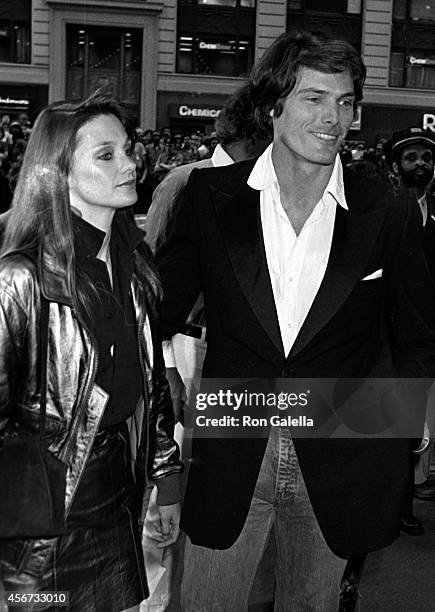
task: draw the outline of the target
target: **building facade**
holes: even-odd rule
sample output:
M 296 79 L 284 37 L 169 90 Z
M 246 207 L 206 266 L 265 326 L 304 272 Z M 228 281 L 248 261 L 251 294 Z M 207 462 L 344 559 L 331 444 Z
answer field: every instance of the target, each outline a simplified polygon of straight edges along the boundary
M 30 0 L 29 0 L 0 0 L 0 114 L 16 115 L 24 110 L 34 116 L 43 105 L 50 101 L 64 99 L 79 100 L 98 87 L 104 86 L 121 98 L 130 109 L 136 123 L 145 128 L 170 126 L 187 132 L 199 129 L 209 132 L 226 97 L 245 81 L 252 65 L 276 37 L 287 29 L 303 27 L 328 32 L 347 39 L 361 51 L 368 69 L 368 75 L 361 115 L 352 132 L 354 138 L 372 144 L 393 130 L 413 125 L 429 127 L 435 131 L 435 3 L 431 0 Z

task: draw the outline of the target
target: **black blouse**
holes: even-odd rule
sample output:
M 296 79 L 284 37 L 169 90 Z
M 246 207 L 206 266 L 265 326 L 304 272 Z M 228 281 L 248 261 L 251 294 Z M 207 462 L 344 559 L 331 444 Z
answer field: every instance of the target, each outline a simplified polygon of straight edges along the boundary
M 112 266 L 113 287 L 112 289 L 106 263 L 96 258 L 105 237 L 105 233 L 74 214 L 74 227 L 75 249 L 77 265 L 88 277 L 97 292 L 89 292 L 92 314 L 90 325 L 98 350 L 98 363 L 96 383 L 110 395 L 100 426 L 100 430 L 119 424 L 131 416 L 143 391 L 143 386 L 138 347 L 138 330 L 131 297 L 130 286 L 133 268 L 127 245 L 123 244 L 116 229 L 116 225 L 112 223 L 112 233 L 110 241 L 110 250 Z

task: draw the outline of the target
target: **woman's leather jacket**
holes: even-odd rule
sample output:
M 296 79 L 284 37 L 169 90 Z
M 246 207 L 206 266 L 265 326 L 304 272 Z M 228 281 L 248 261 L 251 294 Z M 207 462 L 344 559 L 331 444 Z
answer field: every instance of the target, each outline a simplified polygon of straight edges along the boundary
M 66 508 L 68 512 L 96 435 L 108 398 L 107 393 L 96 384 L 97 354 L 94 340 L 72 307 L 68 276 L 46 244 L 37 261 L 21 253 L 12 254 L 0 259 L 0 438 L 11 435 L 26 435 L 38 430 L 40 395 L 38 385 L 39 325 L 40 315 L 40 289 L 49 303 L 49 318 L 46 431 L 49 435 L 49 450 L 67 463 Z M 138 343 L 143 375 L 145 401 L 141 398 L 133 415 L 128 421 L 135 478 L 140 491 L 144 490 L 146 475 L 158 485 L 158 502 L 163 505 L 179 501 L 178 476 L 182 469 L 178 448 L 173 439 L 174 416 L 168 384 L 166 380 L 157 320 L 157 301 L 140 277 L 136 264 L 137 251 L 129 253 L 134 262 L 131 289 L 139 333 Z M 40 541 L 18 540 L 8 542 L 6 556 L 1 545 L 0 574 L 22 571 L 30 559 L 33 573 L 42 571 L 51 551 L 52 540 Z M 115 217 L 119 231 L 131 242 L 131 233 L 137 239 L 139 230 L 126 216 L 118 213 Z M 31 556 L 32 548 L 39 553 Z

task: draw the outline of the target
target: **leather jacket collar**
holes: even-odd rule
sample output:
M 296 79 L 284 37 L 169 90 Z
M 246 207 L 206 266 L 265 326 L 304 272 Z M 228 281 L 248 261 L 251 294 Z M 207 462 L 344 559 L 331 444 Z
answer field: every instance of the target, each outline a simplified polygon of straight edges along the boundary
M 72 307 L 72 288 L 73 276 L 71 271 L 67 270 L 66 262 L 62 262 L 54 251 L 50 240 L 46 240 L 40 252 L 38 264 L 40 279 L 41 290 L 45 298 Z M 133 215 L 131 211 L 120 210 L 115 213 L 112 226 L 114 232 L 119 239 L 122 246 L 131 255 L 135 249 L 144 239 L 144 232 L 137 227 L 134 221 Z

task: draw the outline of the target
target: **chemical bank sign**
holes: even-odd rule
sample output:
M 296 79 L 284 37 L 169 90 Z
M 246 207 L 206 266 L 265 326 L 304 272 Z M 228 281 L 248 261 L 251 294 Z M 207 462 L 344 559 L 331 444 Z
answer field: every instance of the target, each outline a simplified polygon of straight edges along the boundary
M 8 97 L 4 97 L 0 96 L 0 105 L 9 106 L 13 107 L 14 106 L 27 108 L 30 104 L 30 103 L 28 99 L 21 99 Z
M 215 118 L 220 114 L 220 109 L 210 108 L 193 108 L 187 105 L 180 105 L 178 112 L 180 117 L 195 117 Z
M 187 119 L 191 118 L 204 119 L 209 119 L 213 120 L 217 118 L 221 110 L 220 108 L 206 107 L 195 107 L 185 104 L 177 105 L 179 104 L 169 104 L 169 112 L 170 116 L 175 117 Z

